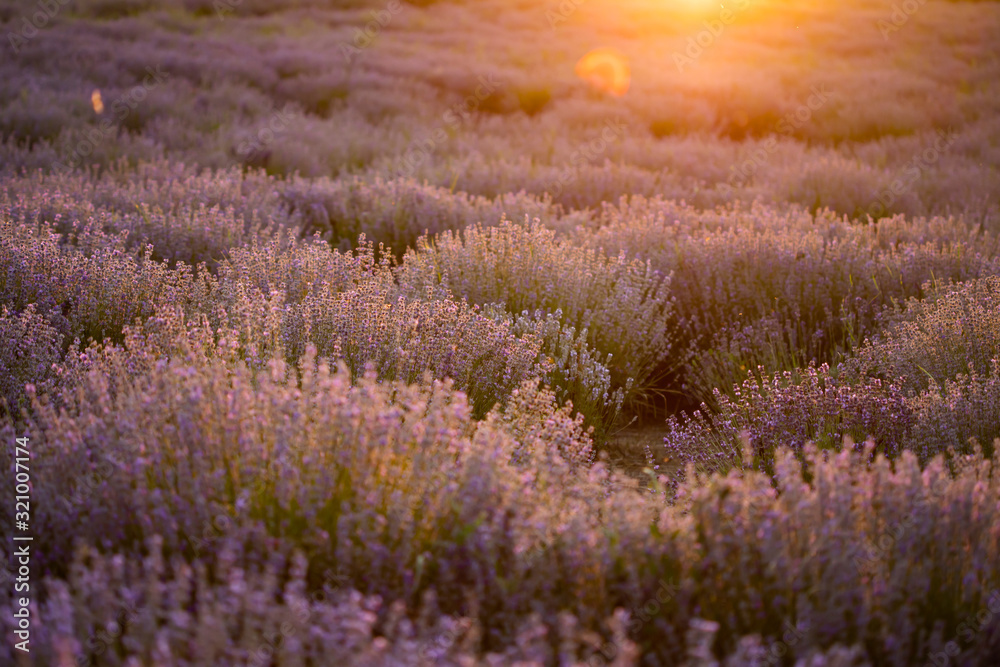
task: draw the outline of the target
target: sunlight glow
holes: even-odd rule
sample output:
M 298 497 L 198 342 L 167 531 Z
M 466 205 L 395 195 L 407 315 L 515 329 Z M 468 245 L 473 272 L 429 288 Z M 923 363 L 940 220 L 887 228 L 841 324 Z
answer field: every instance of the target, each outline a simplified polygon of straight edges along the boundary
M 622 96 L 628 91 L 631 79 L 630 67 L 627 58 L 618 51 L 608 48 L 601 48 L 589 52 L 578 61 L 575 70 L 577 76 L 587 82 L 594 88 L 618 97 Z

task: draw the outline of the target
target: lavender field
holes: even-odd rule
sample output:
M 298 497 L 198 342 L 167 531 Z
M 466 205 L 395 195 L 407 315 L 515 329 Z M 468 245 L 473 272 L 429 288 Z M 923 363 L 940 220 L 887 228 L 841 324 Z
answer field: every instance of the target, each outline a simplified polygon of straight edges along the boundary
M 0 0 L 0 557 L 0 665 L 69 667 L 522 665 L 743 667 L 1000 666 L 1000 1 L 914 0 Z

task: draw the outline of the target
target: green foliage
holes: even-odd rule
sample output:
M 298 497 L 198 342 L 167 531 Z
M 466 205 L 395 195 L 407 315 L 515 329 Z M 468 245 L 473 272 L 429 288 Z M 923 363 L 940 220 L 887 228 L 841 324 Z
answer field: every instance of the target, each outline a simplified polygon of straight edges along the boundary
M 516 93 L 520 109 L 529 116 L 533 116 L 539 113 L 547 107 L 552 98 L 551 90 L 547 88 L 527 88 L 525 89 L 519 89 Z

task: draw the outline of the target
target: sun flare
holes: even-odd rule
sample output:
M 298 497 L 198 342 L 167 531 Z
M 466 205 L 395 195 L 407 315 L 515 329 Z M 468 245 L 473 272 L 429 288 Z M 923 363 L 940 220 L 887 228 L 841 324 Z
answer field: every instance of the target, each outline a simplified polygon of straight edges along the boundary
M 627 58 L 615 49 L 607 48 L 600 48 L 589 52 L 578 61 L 575 70 L 577 76 L 590 84 L 593 88 L 607 93 L 617 97 L 623 96 L 629 89 L 631 78 L 630 68 Z

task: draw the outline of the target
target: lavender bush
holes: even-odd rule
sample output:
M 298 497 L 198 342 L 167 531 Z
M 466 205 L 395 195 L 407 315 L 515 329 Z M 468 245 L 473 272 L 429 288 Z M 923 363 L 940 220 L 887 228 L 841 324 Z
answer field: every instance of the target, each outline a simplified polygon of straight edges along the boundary
M 774 456 L 775 479 L 755 472 L 680 483 L 672 506 L 656 495 L 615 488 L 603 464 L 587 467 L 589 444 L 576 421 L 554 414 L 551 396 L 530 396 L 477 424 L 463 395 L 440 383 L 425 387 L 375 383 L 373 375 L 353 384 L 346 369 L 335 371 L 309 351 L 296 372 L 279 361 L 255 376 L 222 346 L 212 346 L 202 329 L 176 339 L 181 352 L 129 381 L 114 399 L 102 394 L 100 373 L 91 373 L 89 390 L 100 400 L 82 400 L 59 414 L 42 404 L 29 430 L 38 452 L 34 465 L 41 494 L 70 491 L 100 455 L 116 463 L 91 493 L 71 496 L 91 510 L 85 523 L 74 520 L 81 506 L 41 496 L 35 521 L 41 535 L 54 536 L 37 545 L 49 574 L 45 650 L 87 656 L 97 661 L 156 653 L 171 661 L 244 660 L 272 637 L 284 607 L 261 606 L 252 595 L 233 607 L 235 591 L 284 591 L 284 605 L 320 592 L 286 636 L 279 661 L 301 660 L 322 650 L 325 633 L 343 633 L 357 613 L 368 619 L 339 651 L 359 658 L 366 651 L 398 651 L 442 633 L 451 622 L 441 614 L 465 616 L 470 624 L 433 654 L 412 656 L 416 664 L 429 664 L 448 654 L 526 651 L 540 664 L 564 657 L 585 661 L 598 652 L 631 657 L 635 647 L 671 664 L 698 650 L 695 629 L 711 630 L 707 646 L 722 656 L 748 650 L 741 638 L 753 633 L 775 642 L 790 623 L 802 636 L 790 650 L 797 659 L 827 651 L 838 640 L 853 635 L 861 653 L 886 664 L 908 664 L 962 633 L 962 655 L 975 662 L 996 652 L 996 619 L 989 616 L 968 639 L 959 625 L 988 605 L 1000 547 L 995 535 L 996 459 L 971 458 L 952 475 L 939 457 L 923 469 L 907 451 L 893 464 L 867 447 L 827 457 L 810 446 L 803 451 L 809 481 L 790 450 Z M 88 643 L 128 602 L 108 653 Z M 214 525 L 230 526 L 203 556 L 194 556 L 194 542 Z M 368 596 L 367 608 L 335 615 L 323 605 Z M 515 639 L 530 625 L 547 629 L 534 644 Z M 73 540 L 116 557 L 90 555 L 83 545 L 71 556 Z M 908 628 L 875 620 L 901 617 L 912 619 Z M 628 614 L 604 626 L 618 607 Z M 122 601 L 106 594 L 121 589 Z
M 23 312 L 11 312 L 5 304 L 0 313 L 0 337 L 5 343 L 0 359 L 0 404 L 17 416 L 22 408 L 27 407 L 24 392 L 25 385 L 30 384 L 43 391 L 52 387 L 53 369 L 61 359 L 62 336 L 51 325 L 47 319 L 37 313 L 34 304 L 29 304 Z
M 638 397 L 654 389 L 657 375 L 673 348 L 673 300 L 669 275 L 653 270 L 648 263 L 628 259 L 623 255 L 609 257 L 600 251 L 578 247 L 535 222 L 526 227 L 503 221 L 497 228 L 476 226 L 458 234 L 446 232 L 431 240 L 423 240 L 416 251 L 409 251 L 395 274 L 403 291 L 418 292 L 426 287 L 449 290 L 478 304 L 500 303 L 511 314 L 560 311 L 562 323 L 580 331 L 587 330 L 587 340 L 601 353 L 610 355 L 607 363 L 616 387 L 626 387 Z
M 995 239 L 953 219 L 885 220 L 874 226 L 859 226 L 828 212 L 812 215 L 795 207 L 782 213 L 760 205 L 703 211 L 661 200 L 635 199 L 604 208 L 601 228 L 577 234 L 585 244 L 645 260 L 658 271 L 672 274 L 671 288 L 680 333 L 693 352 L 685 389 L 699 401 L 710 401 L 714 388 L 726 393 L 760 365 L 769 374 L 806 365 L 811 362 L 836 364 L 881 326 L 881 311 L 895 302 L 924 296 L 925 281 L 968 280 L 1000 271 L 994 257 Z
M 908 437 L 915 421 L 913 411 L 898 386 L 875 379 L 862 384 L 846 382 L 831 375 L 826 365 L 817 368 L 810 366 L 797 371 L 785 371 L 759 383 L 753 375 L 733 390 L 734 399 L 716 389 L 717 414 L 711 415 L 706 404 L 689 418 L 682 416 L 669 418 L 669 433 L 665 438 L 666 449 L 672 457 L 696 463 L 701 469 L 725 472 L 732 466 L 743 467 L 743 442 L 748 439 L 753 459 L 746 463 L 757 469 L 773 471 L 775 450 L 785 445 L 799 451 L 809 442 L 824 448 L 838 448 L 846 437 L 858 442 L 870 437 L 878 452 L 894 458 L 908 445 Z
M 942 389 L 947 381 L 953 380 L 960 374 L 976 373 L 982 376 L 990 374 L 1000 351 L 1000 278 L 993 276 L 976 281 L 946 286 L 928 286 L 929 298 L 923 301 L 912 299 L 885 316 L 887 325 L 871 343 L 858 351 L 857 357 L 851 364 L 853 372 L 895 377 L 909 391 L 921 391 L 931 387 Z
M 477 224 L 490 225 L 499 224 L 504 216 L 516 221 L 540 218 L 550 227 L 570 229 L 590 219 L 586 212 L 574 211 L 566 213 L 548 197 L 537 198 L 523 193 L 504 193 L 492 200 L 442 188 L 417 184 L 411 179 L 386 180 L 377 178 L 370 182 L 358 178 L 335 180 L 297 181 L 290 183 L 282 195 L 288 209 L 299 217 L 304 233 L 318 232 L 334 245 L 352 245 L 361 234 L 395 249 L 400 256 L 407 247 L 416 247 L 418 238 L 426 233 L 435 234 L 450 230 L 461 230 Z

